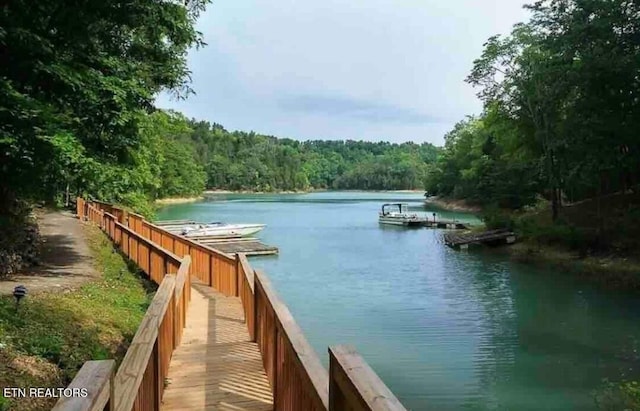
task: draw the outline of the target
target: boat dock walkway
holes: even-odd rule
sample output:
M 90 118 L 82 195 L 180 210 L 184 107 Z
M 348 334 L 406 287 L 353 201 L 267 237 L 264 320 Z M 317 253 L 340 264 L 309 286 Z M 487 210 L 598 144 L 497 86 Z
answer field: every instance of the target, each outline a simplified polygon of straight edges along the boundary
M 499 230 L 492 230 L 479 233 L 461 234 L 448 233 L 444 235 L 445 244 L 453 248 L 466 249 L 472 244 L 485 244 L 489 245 L 506 244 L 513 244 L 516 240 L 516 235 L 512 231 L 501 229 Z
M 191 289 L 191 300 L 187 314 L 187 318 L 181 345 L 176 348 L 169 367 L 167 385 L 164 393 L 161 410 L 174 411 L 213 409 L 220 410 L 243 410 L 268 411 L 273 410 L 273 397 L 270 384 L 264 369 L 261 355 L 257 343 L 252 341 L 246 326 L 242 304 L 240 297 L 228 297 L 201 283 L 193 281 Z
M 191 236 L 188 238 L 204 245 L 213 247 L 225 253 L 232 254 L 236 254 L 241 253 L 247 256 L 274 255 L 279 253 L 278 247 L 272 246 L 261 242 L 258 238 L 252 237 L 226 236 L 224 237 L 218 236 Z M 154 223 L 158 226 L 179 236 L 181 231 L 184 226 L 201 224 L 192 220 L 161 220 Z

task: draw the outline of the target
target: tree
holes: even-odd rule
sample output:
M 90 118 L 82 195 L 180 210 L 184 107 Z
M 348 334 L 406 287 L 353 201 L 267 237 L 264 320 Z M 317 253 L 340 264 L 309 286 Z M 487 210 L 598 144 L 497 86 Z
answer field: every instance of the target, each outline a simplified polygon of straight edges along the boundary
M 136 0 L 125 2 L 110 2 L 91 0 L 71 3 L 67 1 L 41 2 L 10 0 L 0 10 L 0 54 L 4 62 L 0 67 L 0 180 L 0 212 L 5 211 L 12 199 L 19 195 L 38 199 L 52 194 L 51 187 L 44 188 L 50 156 L 60 150 L 53 145 L 54 136 L 69 134 L 82 145 L 84 155 L 102 163 L 131 164 L 133 151 L 139 147 L 140 139 L 138 128 L 146 113 L 152 110 L 155 96 L 160 90 L 172 90 L 181 97 L 189 93 L 186 54 L 190 47 L 202 44 L 200 35 L 194 28 L 195 20 L 208 0 L 193 0 L 187 8 L 181 3 L 170 1 Z
M 562 157 L 566 148 L 565 140 L 558 137 L 558 128 L 562 114 L 563 103 L 568 93 L 566 63 L 563 58 L 550 52 L 545 46 L 545 33 L 536 24 L 517 24 L 509 37 L 503 39 L 498 36 L 491 37 L 487 42 L 481 57 L 475 61 L 473 69 L 467 80 L 471 84 L 482 88 L 478 96 L 488 105 L 494 105 L 509 116 L 522 123 L 523 138 L 530 138 L 534 143 L 534 149 L 539 151 L 547 187 L 550 191 L 553 220 L 557 219 L 561 200 L 562 181 L 560 177 L 562 166 Z M 525 132 L 530 129 L 530 136 Z

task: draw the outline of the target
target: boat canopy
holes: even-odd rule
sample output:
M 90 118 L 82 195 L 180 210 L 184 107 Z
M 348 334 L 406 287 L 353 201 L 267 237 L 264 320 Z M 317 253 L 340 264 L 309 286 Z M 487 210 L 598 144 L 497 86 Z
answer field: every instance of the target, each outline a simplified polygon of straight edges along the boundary
M 382 214 L 385 215 L 397 210 L 397 212 L 401 213 L 405 213 L 408 212 L 408 204 L 406 203 L 387 203 L 382 206 Z

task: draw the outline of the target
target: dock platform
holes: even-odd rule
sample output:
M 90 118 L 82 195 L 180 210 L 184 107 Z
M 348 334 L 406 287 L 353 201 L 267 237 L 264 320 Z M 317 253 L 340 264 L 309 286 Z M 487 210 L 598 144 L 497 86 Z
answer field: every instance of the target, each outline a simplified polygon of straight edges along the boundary
M 469 245 L 476 244 L 496 245 L 503 244 L 513 244 L 516 240 L 516 235 L 512 231 L 502 229 L 498 230 L 491 230 L 480 233 L 460 234 L 448 233 L 444 235 L 445 244 L 453 248 L 464 249 L 468 249 Z
M 422 223 L 424 226 L 430 228 L 447 229 L 451 229 L 466 230 L 470 228 L 468 224 L 453 220 L 439 220 L 433 221 L 428 219 Z
M 278 247 L 273 246 L 263 243 L 258 238 L 252 237 L 226 236 L 190 236 L 188 238 L 204 245 L 209 246 L 225 253 L 230 254 L 242 253 L 248 256 L 274 255 L 279 253 Z M 158 226 L 174 234 L 180 235 L 181 228 L 187 225 L 202 224 L 191 220 L 162 220 L 154 223 Z

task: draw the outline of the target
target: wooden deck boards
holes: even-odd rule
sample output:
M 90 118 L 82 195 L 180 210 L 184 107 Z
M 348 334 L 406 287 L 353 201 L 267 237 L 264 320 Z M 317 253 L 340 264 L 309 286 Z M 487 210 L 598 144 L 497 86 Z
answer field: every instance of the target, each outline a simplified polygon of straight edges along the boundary
M 256 343 L 250 341 L 243 315 L 242 304 L 238 297 L 226 297 L 203 284 L 193 283 L 192 288 L 192 298 L 187 315 L 187 322 L 181 345 L 174 351 L 169 370 L 169 383 L 164 394 L 162 411 L 203 410 L 245 411 L 254 410 L 266 411 L 273 410 L 272 392 L 265 373 L 260 352 Z
M 497 230 L 486 231 L 481 233 L 459 234 L 453 234 L 451 233 L 445 234 L 444 238 L 445 244 L 451 247 L 464 247 L 470 244 L 489 244 L 501 242 L 508 244 L 512 244 L 517 239 L 514 233 L 508 230 L 499 229 Z
M 213 242 L 205 241 L 200 241 L 201 243 L 221 251 L 228 254 L 244 253 L 247 256 L 278 254 L 279 251 L 277 247 L 267 245 L 254 238 L 253 241 L 230 241 L 226 242 L 218 241 Z

